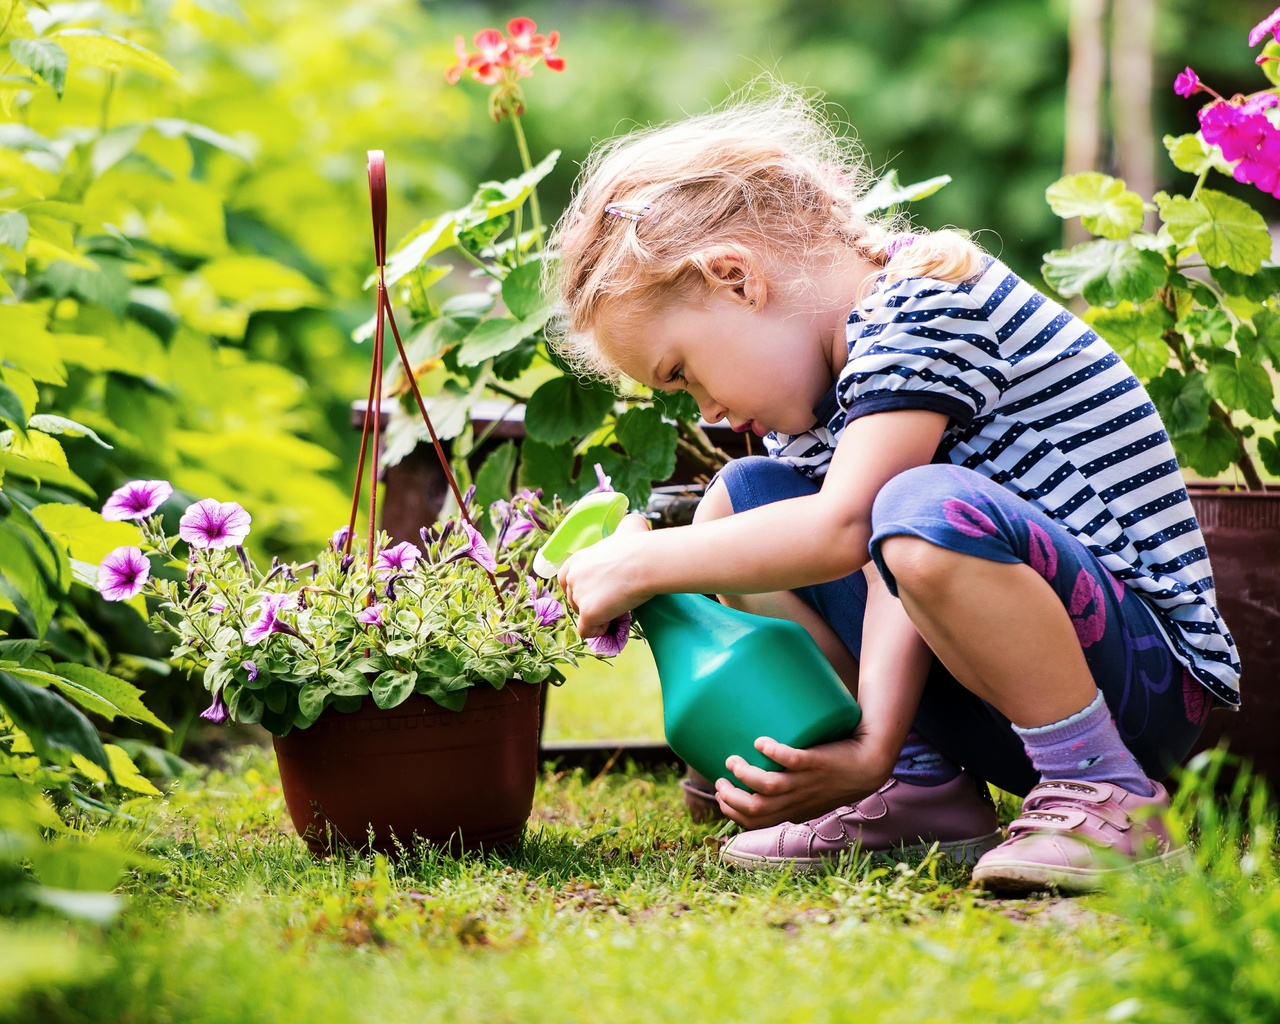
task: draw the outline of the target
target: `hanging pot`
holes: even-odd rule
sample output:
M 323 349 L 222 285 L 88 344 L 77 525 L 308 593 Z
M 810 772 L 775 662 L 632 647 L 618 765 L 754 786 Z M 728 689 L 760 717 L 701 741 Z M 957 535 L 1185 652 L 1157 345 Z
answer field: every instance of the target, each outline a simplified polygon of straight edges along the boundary
M 445 709 L 428 697 L 415 694 L 393 709 L 380 709 L 367 696 L 356 713 L 327 709 L 312 726 L 274 739 L 284 795 L 294 826 L 315 854 L 327 854 L 346 846 L 392 854 L 413 849 L 416 837 L 455 853 L 505 847 L 519 840 L 532 808 L 537 771 L 538 731 L 542 687 L 514 679 L 498 690 L 486 685 L 470 688 L 462 711 Z

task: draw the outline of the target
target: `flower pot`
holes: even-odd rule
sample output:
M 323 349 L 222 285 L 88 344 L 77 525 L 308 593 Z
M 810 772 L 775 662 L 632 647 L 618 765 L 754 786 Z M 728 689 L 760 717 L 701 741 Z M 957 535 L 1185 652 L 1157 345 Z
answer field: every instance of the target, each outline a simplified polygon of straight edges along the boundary
M 485 686 L 472 687 L 462 711 L 451 711 L 416 693 L 394 709 L 382 710 L 367 696 L 354 714 L 327 709 L 311 727 L 274 740 L 286 804 L 295 827 L 315 854 L 331 853 L 342 844 L 387 853 L 413 849 L 414 835 L 455 852 L 497 848 L 517 841 L 531 812 L 537 772 L 538 728 L 542 687 L 512 680 L 500 690 Z
M 1274 791 L 1280 788 L 1280 747 L 1275 740 L 1280 731 L 1280 492 L 1220 491 L 1188 488 L 1204 536 L 1213 571 L 1219 608 L 1238 646 L 1242 667 L 1243 709 L 1238 713 L 1223 712 L 1211 715 L 1196 750 L 1211 748 L 1225 738 L 1232 753 L 1251 759 L 1255 771 L 1269 780 Z

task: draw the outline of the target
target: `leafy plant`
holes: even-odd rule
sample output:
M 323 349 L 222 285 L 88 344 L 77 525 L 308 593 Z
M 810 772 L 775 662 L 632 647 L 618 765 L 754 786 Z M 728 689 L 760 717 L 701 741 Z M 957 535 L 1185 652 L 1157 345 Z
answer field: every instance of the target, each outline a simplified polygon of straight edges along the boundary
M 1158 192 L 1150 203 L 1113 177 L 1093 172 L 1064 176 L 1046 191 L 1047 203 L 1061 218 L 1077 218 L 1096 239 L 1045 255 L 1044 278 L 1062 297 L 1082 296 L 1089 305 L 1084 318 L 1107 340 L 1146 385 L 1184 466 L 1208 478 L 1236 467 L 1248 488 L 1263 486 L 1255 459 L 1272 475 L 1280 474 L 1274 386 L 1271 370 L 1280 369 L 1280 268 L 1270 261 L 1272 243 L 1265 219 L 1249 203 L 1205 184 L 1214 171 L 1274 193 L 1280 176 L 1280 43 L 1271 41 L 1259 61 L 1272 87 L 1226 100 L 1201 83 L 1190 67 L 1178 76 L 1174 90 L 1185 97 L 1203 91 L 1214 97 L 1199 111 L 1200 131 L 1163 140 L 1176 168 L 1198 176 L 1187 196 Z M 1161 226 L 1154 232 L 1144 230 L 1145 217 L 1157 212 Z M 1252 46 L 1266 36 L 1262 23 L 1249 38 Z
M 531 573 L 535 550 L 560 514 L 559 504 L 547 509 L 533 492 L 522 491 L 512 501 L 495 503 L 490 512 L 497 536 L 497 556 L 466 516 L 447 518 L 421 531 L 422 547 L 378 536 L 372 558 L 343 526 L 314 560 L 300 565 L 277 560 L 263 573 L 243 549 L 252 520 L 239 504 L 206 499 L 187 508 L 178 536 L 190 546 L 190 557 L 183 580 L 152 575 L 152 562 L 139 546 L 121 546 L 102 560 L 97 587 L 109 601 L 135 600 L 145 592 L 160 600 L 152 625 L 177 634 L 171 656 L 201 671 L 214 702 L 203 716 L 211 720 L 259 723 L 278 736 L 311 725 L 327 707 L 355 712 L 367 695 L 380 708 L 393 708 L 417 692 L 452 710 L 462 709 L 470 686 L 565 681 L 558 667 L 587 652 L 611 657 L 624 645 L 629 618 L 616 636 L 581 641 L 551 587 L 542 587 Z M 105 511 L 139 521 L 143 545 L 165 565 L 179 565 L 157 509 L 169 493 L 167 483 L 137 480 L 119 490 Z

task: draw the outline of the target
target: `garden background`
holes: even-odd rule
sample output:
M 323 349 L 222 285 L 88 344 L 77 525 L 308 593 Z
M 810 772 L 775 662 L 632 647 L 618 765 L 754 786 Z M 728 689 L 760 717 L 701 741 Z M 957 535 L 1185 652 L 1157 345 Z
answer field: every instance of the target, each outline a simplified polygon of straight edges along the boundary
M 346 520 L 358 441 L 349 406 L 366 391 L 369 346 L 351 340 L 374 311 L 365 280 L 372 266 L 365 151 L 386 150 L 392 245 L 422 221 L 468 202 L 477 181 L 511 178 L 521 164 L 513 134 L 489 120 L 484 87 L 445 83 L 456 37 L 521 14 L 560 32 L 565 71 L 528 80 L 524 124 L 533 153 L 564 152 L 539 190 L 545 220 L 554 219 L 592 142 L 637 125 L 704 110 L 762 71 L 819 91 L 856 130 L 872 164 L 909 182 L 946 174 L 953 182 L 912 208 L 919 224 L 974 229 L 983 245 L 1035 282 L 1045 252 L 1062 244 L 1062 224 L 1045 203 L 1045 188 L 1064 171 L 1065 115 L 1071 6 L 1066 0 L 901 0 L 897 3 L 695 0 L 483 4 L 297 0 L 147 0 L 41 5 L 0 0 L 0 54 L 12 56 L 0 78 L 0 195 L 38 205 L 20 219 L 0 213 L 0 260 L 15 293 L 0 304 L 0 353 L 10 366 L 3 398 L 48 417 L 20 451 L 3 453 L 6 524 L 35 564 L 43 557 L 18 533 L 26 491 L 36 480 L 93 509 L 126 479 L 169 479 L 182 495 L 236 497 L 254 514 L 254 555 L 299 558 Z M 81 903 L 73 931 L 49 917 L 0 922 L 0 1009 L 92 1020 L 95 990 L 116 1000 L 117 1019 L 145 1020 L 157 1005 L 207 1006 L 156 964 L 168 957 L 147 874 L 168 864 L 163 896 L 229 915 L 213 937 L 187 921 L 180 942 L 201 979 L 262 952 L 224 938 L 238 928 L 335 935 L 358 951 L 409 941 L 382 919 L 387 942 L 353 940 L 348 930 L 431 880 L 456 894 L 434 922 L 456 947 L 520 945 L 534 920 L 468 924 L 474 905 L 515 897 L 498 881 L 430 860 L 406 881 L 382 864 L 314 867 L 267 826 L 280 811 L 266 760 L 253 751 L 231 754 L 233 770 L 186 790 L 166 809 L 123 801 L 148 854 L 100 837 L 115 858 L 50 860 L 50 888 L 93 890 L 77 872 L 129 869 L 139 913 Z M 198 726 L 204 689 L 172 669 L 136 608 L 105 605 L 75 579 L 76 567 L 122 542 L 119 533 L 68 514 L 38 524 L 71 544 L 72 563 L 40 565 L 41 594 L 10 577 L 0 595 L 20 634 L 43 633 L 61 664 L 109 670 L 135 684 L 167 733 L 125 714 L 99 724 L 144 772 L 161 783 L 226 746 L 226 736 Z M 663 885 L 648 901 L 666 915 L 695 898 L 671 850 L 683 833 L 669 781 L 641 775 L 629 780 L 548 780 L 542 821 L 588 822 L 590 854 L 555 869 L 553 909 L 616 909 L 586 877 L 621 854 L 635 871 L 617 886 Z M 1188 60 L 1224 94 L 1256 87 L 1240 42 L 1263 13 L 1249 5 L 1163 0 L 1155 5 L 1149 152 L 1160 155 L 1160 136 L 1196 130 L 1195 108 L 1167 88 Z M 659 735 L 655 683 L 636 644 L 618 667 L 585 670 L 552 696 L 549 736 Z M 953 898 L 946 876 L 885 896 L 866 869 L 855 886 L 788 891 L 782 912 L 768 891 L 746 896 L 749 916 L 782 933 L 817 916 L 853 923 L 875 914 L 847 908 L 877 890 L 894 928 Z M 1119 174 L 1133 157 L 1120 103 L 1100 127 L 1095 168 Z M 1063 941 L 1118 972 L 1105 921 L 1090 917 Z M 258 904 L 301 880 L 330 902 L 273 916 Z M 69 66 L 9 44 L 65 23 Z M 23 906 L 23 844 L 14 838 L 3 855 L 7 909 Z M 41 346 L 23 309 L 38 306 L 75 325 Z M 958 977 L 954 946 L 927 937 L 920 948 L 936 975 Z M 252 1007 L 248 981 L 226 1002 L 227 1019 L 287 1019 Z M 304 968 L 284 953 L 260 970 L 301 970 L 322 986 L 328 949 Z M 546 839 L 517 867 L 523 880 L 558 849 Z M 1160 158 L 1144 188 L 1175 187 L 1173 166 Z M 1119 1021 L 1139 1012 L 1099 996 L 1087 1004 Z M 148 979 L 150 1001 L 133 1001 L 126 971 Z M 319 1004 L 290 986 L 280 990 L 299 1014 Z M 579 928 L 566 948 L 584 956 L 594 938 Z M 452 969 L 483 985 L 484 965 L 455 963 Z M 821 978 L 820 940 L 800 957 Z M 84 770 L 82 810 L 102 797 Z M 473 288 L 460 265 L 441 290 Z M 214 864 L 231 856 L 247 865 L 215 878 Z M 716 942 L 713 926 L 697 924 L 693 944 Z M 1148 925 L 1124 926 L 1125 943 L 1140 941 Z M 18 80 L 28 69 L 42 82 L 33 90 Z M 6 835 L 27 836 L 20 814 Z M 372 974 L 351 991 L 377 990 Z M 396 989 L 405 1006 L 423 994 Z M 525 965 L 541 985 L 548 969 Z

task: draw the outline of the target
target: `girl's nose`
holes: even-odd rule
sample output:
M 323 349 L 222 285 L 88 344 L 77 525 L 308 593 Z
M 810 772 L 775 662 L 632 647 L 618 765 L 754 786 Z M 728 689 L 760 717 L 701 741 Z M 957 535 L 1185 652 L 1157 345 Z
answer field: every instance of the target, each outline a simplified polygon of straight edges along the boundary
M 727 415 L 727 408 L 714 400 L 704 393 L 703 395 L 695 395 L 701 415 L 707 423 L 716 423 Z

